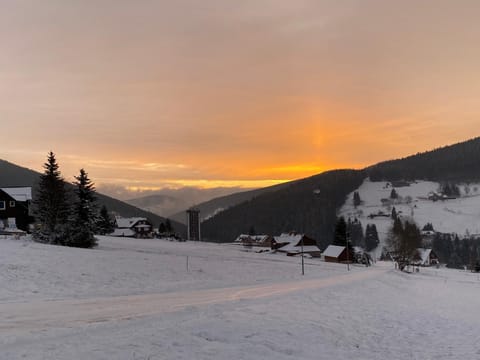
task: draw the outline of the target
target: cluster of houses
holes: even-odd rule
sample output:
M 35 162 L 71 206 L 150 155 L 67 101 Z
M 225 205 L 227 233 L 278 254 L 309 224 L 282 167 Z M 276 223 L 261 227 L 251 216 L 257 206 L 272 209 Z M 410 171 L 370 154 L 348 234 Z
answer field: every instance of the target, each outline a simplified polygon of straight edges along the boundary
M 360 248 L 354 248 L 349 251 L 343 246 L 330 245 L 322 252 L 318 246 L 316 240 L 305 235 L 294 232 L 289 232 L 278 236 L 262 235 L 240 235 L 234 242 L 247 247 L 258 248 L 258 251 L 269 251 L 284 253 L 288 256 L 294 256 L 302 254 L 317 258 L 321 257 L 327 262 L 370 262 L 369 256 Z M 20 235 L 28 232 L 33 221 L 30 211 L 30 204 L 32 200 L 32 187 L 6 187 L 0 189 L 0 234 L 11 234 Z M 135 217 L 127 218 L 116 216 L 114 223 L 114 231 L 108 235 L 120 237 L 152 238 L 157 235 L 151 222 L 143 217 Z M 439 263 L 438 258 L 432 249 L 418 249 L 414 261 L 414 265 L 423 266 L 431 266 Z
M 283 253 L 289 256 L 294 256 L 303 254 L 318 258 L 324 256 L 326 261 L 337 262 L 343 262 L 347 260 L 346 251 L 346 247 L 330 245 L 323 253 L 318 246 L 316 240 L 304 234 L 301 234 L 295 232 L 283 233 L 279 236 L 261 235 L 248 235 L 242 234 L 233 242 L 248 247 L 256 247 L 262 249 L 269 250 L 278 253 Z
M 309 237 L 304 234 L 299 234 L 295 232 L 283 233 L 279 236 L 261 235 L 250 235 L 242 234 L 233 242 L 249 248 L 256 248 L 257 252 L 269 251 L 279 253 L 284 253 L 288 256 L 294 256 L 302 254 L 317 258 L 321 258 L 326 262 L 342 263 L 353 262 L 362 263 L 366 265 L 371 264 L 372 260 L 369 254 L 359 247 L 354 247 L 349 250 L 344 246 L 330 245 L 322 252 L 318 246 L 315 239 Z M 429 266 L 437 264 L 439 261 L 437 256 L 432 249 L 417 249 L 417 253 L 415 257 L 412 265 L 419 266 Z

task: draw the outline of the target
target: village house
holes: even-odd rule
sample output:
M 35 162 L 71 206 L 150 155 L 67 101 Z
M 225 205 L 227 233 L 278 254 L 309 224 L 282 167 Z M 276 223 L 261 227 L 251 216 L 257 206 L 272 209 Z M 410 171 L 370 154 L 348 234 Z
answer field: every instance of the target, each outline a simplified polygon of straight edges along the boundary
M 353 262 L 354 257 L 354 253 L 351 249 L 347 254 L 347 248 L 344 246 L 333 245 L 329 245 L 322 254 L 323 257 L 325 262 L 331 262 L 340 263 Z
M 140 217 L 126 218 L 116 216 L 114 224 L 115 228 L 111 236 L 125 237 L 146 238 L 153 238 L 153 227 L 151 223 L 145 218 Z
M 29 226 L 34 220 L 30 213 L 30 203 L 32 199 L 32 191 L 31 187 L 8 187 L 0 188 L 0 232 L 5 233 L 17 233 L 26 232 L 29 230 Z
M 439 263 L 439 259 L 435 252 L 431 249 L 419 248 L 417 250 L 417 254 L 414 256 L 413 261 L 413 265 L 418 266 L 427 266 L 438 265 Z
M 269 235 L 251 235 L 241 234 L 235 239 L 234 243 L 238 243 L 248 247 L 256 246 L 261 247 L 266 247 L 271 248 L 272 244 L 273 237 Z
M 321 257 L 321 252 L 317 245 L 316 240 L 307 236 L 304 234 L 298 234 L 294 232 L 290 233 L 284 233 L 279 236 L 275 236 L 272 242 L 271 248 L 275 251 L 285 253 L 289 256 L 292 256 L 302 254 L 302 248 L 303 250 L 303 254 L 308 254 L 313 257 Z

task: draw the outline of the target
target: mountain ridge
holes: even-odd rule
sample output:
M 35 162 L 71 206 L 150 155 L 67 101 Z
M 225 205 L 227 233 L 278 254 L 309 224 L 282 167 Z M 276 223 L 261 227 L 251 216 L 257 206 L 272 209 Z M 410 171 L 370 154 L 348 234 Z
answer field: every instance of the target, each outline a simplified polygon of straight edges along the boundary
M 35 185 L 39 179 L 40 173 L 30 169 L 12 163 L 5 160 L 0 159 L 0 187 L 6 187 L 21 186 L 32 187 L 32 189 L 35 193 Z M 129 217 L 135 217 L 139 216 L 148 218 L 152 223 L 154 227 L 158 227 L 160 223 L 165 221 L 165 218 L 141 209 L 114 198 L 97 192 L 97 196 L 99 205 L 105 205 L 109 210 L 117 213 L 122 216 Z M 186 235 L 186 229 L 184 224 L 173 222 L 172 224 L 175 230 L 181 235 Z M 67 182 L 68 186 L 73 186 L 73 185 Z
M 317 239 L 318 244 L 322 249 L 331 242 L 337 213 L 349 194 L 357 188 L 365 178 L 369 177 L 374 181 L 385 180 L 389 181 L 422 179 L 440 182 L 459 181 L 480 181 L 480 137 L 476 138 L 398 159 L 384 161 L 359 170 L 334 170 L 284 184 L 284 188 L 269 194 L 262 194 L 255 198 L 230 208 L 205 221 L 202 225 L 203 236 L 209 241 L 222 242 L 232 241 L 241 233 L 248 233 L 252 228 L 255 232 L 277 235 L 282 232 L 295 231 L 307 233 Z M 312 204 L 314 187 L 312 183 L 317 183 L 323 204 Z M 337 175 L 336 184 L 331 184 L 332 173 Z M 314 206 L 322 206 L 321 210 L 313 210 Z M 349 181 L 341 177 L 351 177 Z

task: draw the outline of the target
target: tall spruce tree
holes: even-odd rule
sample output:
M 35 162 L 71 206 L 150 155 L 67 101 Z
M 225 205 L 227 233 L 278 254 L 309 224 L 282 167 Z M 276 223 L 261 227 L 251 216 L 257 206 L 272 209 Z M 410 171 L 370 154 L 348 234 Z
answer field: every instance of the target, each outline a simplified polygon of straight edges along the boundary
M 96 230 L 97 230 L 99 234 L 104 235 L 113 232 L 114 228 L 111 217 L 110 216 L 107 207 L 103 205 L 100 210 L 99 216 L 96 223 Z
M 350 235 L 350 239 L 352 247 L 353 246 L 357 246 L 364 247 L 365 244 L 363 231 L 363 227 L 360 221 L 356 218 L 353 221 L 349 218 L 347 226 L 347 230 Z
M 346 246 L 347 244 L 347 224 L 344 217 L 342 216 L 338 218 L 335 226 L 334 239 L 332 244 L 335 245 L 342 246 Z
M 417 250 L 421 245 L 421 234 L 419 229 L 415 223 L 407 221 L 403 224 L 397 216 L 391 229 L 388 241 L 390 248 L 400 265 L 400 269 L 403 269 L 403 266 L 408 265 L 412 262 L 417 254 Z
M 353 203 L 355 208 L 360 205 L 361 205 L 361 199 L 358 191 L 355 191 L 353 195 Z
M 390 198 L 393 199 L 398 199 L 398 194 L 396 190 L 394 189 L 396 188 L 392 188 L 390 195 Z
M 49 152 L 47 158 L 47 162 L 43 165 L 44 173 L 40 175 L 40 179 L 36 191 L 36 197 L 33 202 L 34 206 L 34 212 L 37 224 L 33 236 L 36 241 L 53 244 L 64 244 L 66 240 L 68 213 L 68 206 L 66 198 L 65 182 L 61 175 L 54 152 Z
M 379 239 L 377 229 L 375 224 L 367 224 L 365 235 L 365 247 L 366 251 L 371 251 L 377 247 L 379 243 Z
M 165 228 L 166 232 L 170 235 L 172 234 L 174 230 L 171 224 L 171 221 L 167 218 L 165 222 Z
M 94 236 L 94 231 L 96 223 L 97 215 L 95 188 L 84 169 L 80 169 L 80 175 L 75 177 L 76 181 L 74 183 L 75 187 L 76 200 L 74 206 L 71 222 L 70 232 L 67 244 L 65 245 L 86 248 L 90 248 L 96 246 L 96 239 Z

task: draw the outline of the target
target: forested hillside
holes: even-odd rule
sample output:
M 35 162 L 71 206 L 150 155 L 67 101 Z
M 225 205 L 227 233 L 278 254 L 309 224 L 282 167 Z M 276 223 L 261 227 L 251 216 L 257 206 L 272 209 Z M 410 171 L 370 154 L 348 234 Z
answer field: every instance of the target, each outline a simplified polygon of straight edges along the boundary
M 422 179 L 449 183 L 476 181 L 480 180 L 480 137 L 468 141 L 407 157 L 402 159 L 383 162 L 359 171 L 351 170 L 340 170 L 328 172 L 305 179 L 286 184 L 278 190 L 263 194 L 224 211 L 204 222 L 202 226 L 204 240 L 223 242 L 233 241 L 240 233 L 254 232 L 260 234 L 277 235 L 285 231 L 304 232 L 317 239 L 321 249 L 331 242 L 337 212 L 344 202 L 347 195 L 358 187 L 368 175 L 372 181 L 385 180 L 389 181 Z
M 224 210 L 249 200 L 262 194 L 267 192 L 271 192 L 279 190 L 288 185 L 284 183 L 268 187 L 252 190 L 238 192 L 233 194 L 218 197 L 195 206 L 195 208 L 200 209 L 200 216 L 202 220 L 207 219 Z M 184 210 L 171 216 L 170 218 L 182 223 L 186 222 L 186 214 Z
M 389 181 L 400 180 L 410 180 L 419 179 L 434 181 L 480 181 L 480 138 L 475 138 L 471 140 L 453 145 L 443 147 L 435 150 L 417 154 L 402 159 L 383 162 L 366 169 L 372 181 L 385 180 Z
M 231 242 L 241 233 L 255 232 L 259 234 L 276 234 L 291 231 L 305 232 L 317 239 L 319 246 L 324 247 L 330 243 L 333 231 L 337 209 L 342 205 L 347 195 L 361 184 L 366 175 L 364 171 L 348 170 L 336 170 L 293 182 L 276 191 L 264 193 L 251 200 L 229 209 L 202 223 L 202 236 L 206 241 L 225 242 Z
M 27 186 L 32 187 L 35 192 L 35 185 L 39 178 L 39 173 L 35 171 L 22 167 L 16 165 L 0 159 L 0 187 Z M 147 217 L 157 228 L 160 223 L 165 221 L 165 219 L 155 214 L 143 210 L 121 201 L 102 194 L 97 193 L 98 201 L 99 205 L 105 205 L 108 209 L 125 217 L 134 217 L 132 216 Z M 175 231 L 182 235 L 186 234 L 186 230 L 185 225 L 175 222 L 172 223 Z

